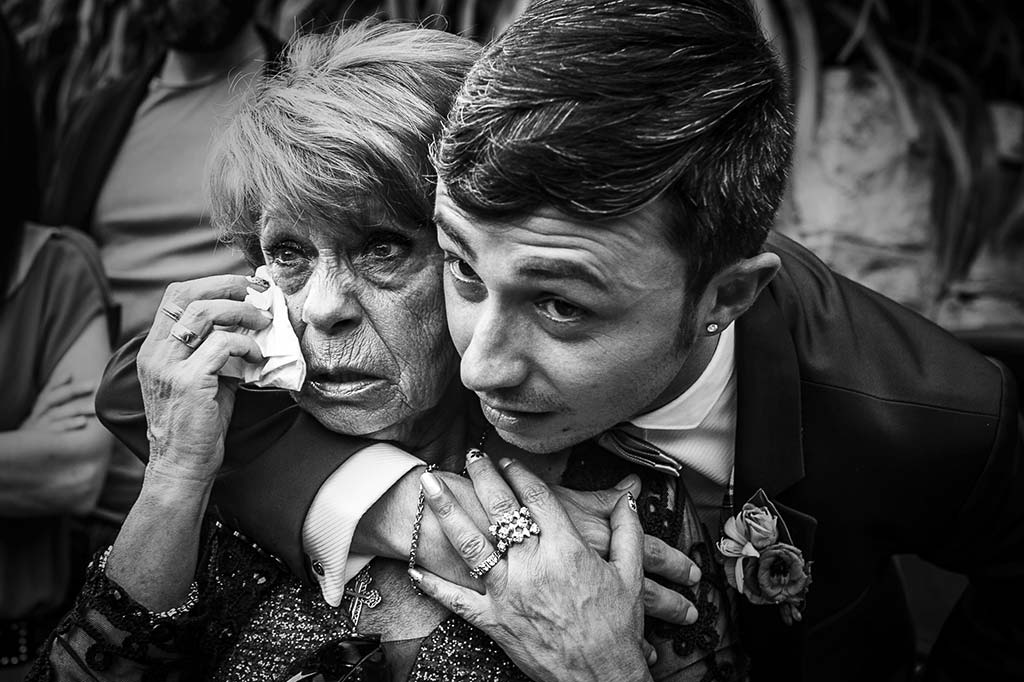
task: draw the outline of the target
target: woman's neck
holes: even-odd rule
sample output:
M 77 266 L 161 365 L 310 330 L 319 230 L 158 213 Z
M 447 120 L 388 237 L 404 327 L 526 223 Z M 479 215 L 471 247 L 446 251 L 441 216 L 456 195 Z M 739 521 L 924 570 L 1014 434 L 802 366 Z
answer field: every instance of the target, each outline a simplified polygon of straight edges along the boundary
M 472 409 L 476 401 L 473 394 L 464 389 L 457 376 L 452 379 L 437 405 L 417 417 L 408 435 L 401 439 L 401 445 L 428 464 L 435 464 L 443 470 L 455 471 L 460 470 L 463 465 L 465 453 L 474 437 L 467 414 Z

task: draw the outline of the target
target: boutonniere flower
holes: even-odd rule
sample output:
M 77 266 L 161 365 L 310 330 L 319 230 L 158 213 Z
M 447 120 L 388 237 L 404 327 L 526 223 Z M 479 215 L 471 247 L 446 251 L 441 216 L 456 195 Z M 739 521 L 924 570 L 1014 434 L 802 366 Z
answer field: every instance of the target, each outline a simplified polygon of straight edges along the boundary
M 760 489 L 742 508 L 738 514 L 727 519 L 717 547 L 724 565 L 727 582 L 754 605 L 778 605 L 784 622 L 789 625 L 802 619 L 801 612 L 811 580 L 811 565 L 793 544 L 789 533 L 777 510 Z

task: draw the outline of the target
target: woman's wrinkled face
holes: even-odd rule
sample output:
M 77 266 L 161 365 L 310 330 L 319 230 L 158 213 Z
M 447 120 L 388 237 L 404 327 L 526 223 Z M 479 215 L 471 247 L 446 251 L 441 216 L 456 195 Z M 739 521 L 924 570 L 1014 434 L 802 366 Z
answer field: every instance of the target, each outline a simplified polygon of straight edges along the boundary
M 437 404 L 457 367 L 457 357 L 446 327 L 441 272 L 443 262 L 433 229 L 398 224 L 388 218 L 341 225 L 319 220 L 293 220 L 267 216 L 260 236 L 261 248 L 274 279 L 286 296 L 291 321 L 307 363 L 307 378 L 300 393 L 295 396 L 301 407 L 334 432 L 404 441 L 413 433 L 416 418 Z

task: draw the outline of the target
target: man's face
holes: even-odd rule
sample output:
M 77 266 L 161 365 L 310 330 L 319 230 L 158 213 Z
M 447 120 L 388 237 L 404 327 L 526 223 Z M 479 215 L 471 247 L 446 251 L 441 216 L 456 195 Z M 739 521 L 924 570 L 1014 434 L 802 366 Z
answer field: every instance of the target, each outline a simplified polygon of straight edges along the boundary
M 532 452 L 552 452 L 582 441 L 661 402 L 683 370 L 694 328 L 693 304 L 685 297 L 685 262 L 668 244 L 657 204 L 623 218 L 594 224 L 575 220 L 553 211 L 543 211 L 522 220 L 490 222 L 472 219 L 449 199 L 442 184 L 438 188 L 436 210 L 439 243 L 445 255 L 444 287 L 449 328 L 461 356 L 461 381 L 478 394 L 485 415 L 504 440 Z
M 440 278 L 442 263 L 433 232 L 381 218 L 356 227 L 269 217 L 259 235 L 264 256 L 275 282 L 282 288 L 308 370 L 305 385 L 295 397 L 302 408 L 333 431 L 405 442 L 415 441 L 419 430 L 431 427 L 416 421 L 437 404 L 454 376 L 457 358 L 446 329 Z
M 255 0 L 146 0 L 147 19 L 167 47 L 189 53 L 208 53 L 223 49 L 237 36 L 242 28 L 253 16 L 255 9 Z

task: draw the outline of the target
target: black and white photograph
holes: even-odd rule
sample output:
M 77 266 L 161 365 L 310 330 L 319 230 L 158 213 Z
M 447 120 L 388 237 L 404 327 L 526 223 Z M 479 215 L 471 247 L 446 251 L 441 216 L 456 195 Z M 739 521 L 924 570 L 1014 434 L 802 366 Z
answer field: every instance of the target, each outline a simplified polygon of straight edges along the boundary
M 0 0 L 0 163 L 5 164 L 0 262 L 0 682 L 1024 682 L 1024 4 L 1013 0 Z

